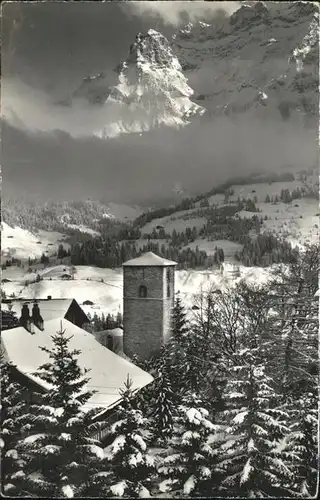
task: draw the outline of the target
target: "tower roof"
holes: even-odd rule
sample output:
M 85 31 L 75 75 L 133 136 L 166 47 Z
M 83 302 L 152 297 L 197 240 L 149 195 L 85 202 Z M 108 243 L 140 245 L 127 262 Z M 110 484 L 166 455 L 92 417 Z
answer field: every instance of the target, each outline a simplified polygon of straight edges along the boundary
M 123 266 L 164 266 L 162 267 L 169 266 L 176 266 L 177 264 L 176 262 L 169 260 L 163 258 L 157 255 L 152 252 L 147 252 L 134 259 L 129 260 L 124 263 L 123 262 Z

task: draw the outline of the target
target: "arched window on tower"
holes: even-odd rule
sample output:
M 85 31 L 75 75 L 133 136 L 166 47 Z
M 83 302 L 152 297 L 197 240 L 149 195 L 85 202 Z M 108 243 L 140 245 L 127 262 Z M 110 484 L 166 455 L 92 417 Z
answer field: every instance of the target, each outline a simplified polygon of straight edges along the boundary
M 139 297 L 143 298 L 147 297 L 147 287 L 145 285 L 141 285 L 139 288 Z
M 112 351 L 113 351 L 113 339 L 112 335 L 109 334 L 107 338 L 107 348 Z
M 167 286 L 167 296 L 169 299 L 170 295 L 170 284 L 168 281 Z

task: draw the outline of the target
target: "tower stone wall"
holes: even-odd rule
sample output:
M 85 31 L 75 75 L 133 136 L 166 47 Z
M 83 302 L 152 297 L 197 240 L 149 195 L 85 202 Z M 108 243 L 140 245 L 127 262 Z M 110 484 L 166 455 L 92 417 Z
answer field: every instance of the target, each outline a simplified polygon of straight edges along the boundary
M 164 277 L 163 275 L 164 282 L 163 291 L 164 289 L 163 306 L 163 341 L 165 344 L 170 336 L 172 323 L 172 315 L 174 303 L 175 285 L 175 274 L 174 267 L 168 267 L 164 269 Z M 168 286 L 169 288 L 169 294 L 168 291 Z
M 136 354 L 142 359 L 147 359 L 159 353 L 161 346 L 168 340 L 171 329 L 171 323 L 172 309 L 174 302 L 174 266 L 147 265 L 143 266 L 124 266 L 123 299 L 123 319 L 124 335 L 123 339 L 124 347 L 124 353 L 130 357 Z

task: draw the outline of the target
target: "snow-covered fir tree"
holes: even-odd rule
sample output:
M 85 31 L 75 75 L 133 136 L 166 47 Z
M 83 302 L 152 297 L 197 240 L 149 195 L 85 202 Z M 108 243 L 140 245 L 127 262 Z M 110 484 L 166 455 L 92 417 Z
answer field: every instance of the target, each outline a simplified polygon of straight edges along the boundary
M 179 293 L 177 293 L 175 299 L 172 315 L 172 336 L 174 340 L 182 344 L 188 334 L 188 330 L 186 314 Z
M 163 348 L 160 357 L 160 364 L 165 361 L 168 375 L 172 388 L 178 399 L 181 392 L 183 392 L 188 382 L 189 363 L 188 358 L 189 326 L 180 296 L 177 294 L 172 313 L 172 318 L 171 335 L 168 342 Z
M 290 399 L 286 398 L 285 408 L 289 416 L 289 432 L 280 445 L 286 457 L 286 463 L 294 475 L 293 485 L 292 488 L 298 496 L 311 497 L 316 496 L 316 492 L 318 479 L 319 459 L 318 428 L 319 422 L 318 413 L 318 388 L 312 381 L 302 386 L 300 395 Z
M 217 459 L 217 451 L 214 445 L 214 437 L 220 429 L 209 420 L 209 415 L 207 410 L 199 406 L 195 407 L 191 405 L 179 407 L 179 414 L 175 421 L 174 434 L 170 443 L 169 454 L 165 458 L 158 470 L 163 479 L 160 485 L 160 491 L 175 491 L 179 490 L 182 496 L 194 497 L 205 496 L 211 496 L 213 485 L 218 481 L 218 477 L 215 467 Z
M 221 445 L 221 455 L 225 456 L 219 463 L 223 476 L 220 486 L 222 493 L 233 496 L 260 497 L 287 495 L 291 490 L 293 475 L 284 458 L 278 445 L 280 440 L 288 433 L 287 423 L 288 419 L 287 413 L 279 408 L 279 395 L 275 392 L 271 378 L 266 375 L 265 367 L 261 360 L 258 352 L 254 349 L 243 349 L 237 353 L 236 362 L 233 368 L 234 375 L 229 381 L 226 388 L 226 397 L 228 408 L 222 414 L 222 420 L 228 424 L 226 431 L 227 440 Z
M 306 496 L 314 495 L 316 491 L 317 474 L 318 438 L 318 412 L 319 366 L 318 362 L 319 336 L 318 332 L 319 316 L 319 303 L 315 293 L 318 287 L 319 251 L 318 246 L 310 246 L 300 253 L 297 261 L 285 269 L 279 268 L 271 287 L 274 298 L 274 309 L 278 315 L 278 331 L 274 334 L 273 348 L 270 353 L 270 366 L 278 383 L 282 396 L 281 400 L 282 406 L 288 414 L 288 421 L 289 433 L 281 443 L 281 447 L 287 458 L 287 464 L 293 472 L 295 477 L 293 487 L 296 494 Z
M 150 496 L 151 481 L 154 473 L 154 459 L 148 452 L 148 446 L 146 440 L 146 428 L 147 422 L 142 413 L 134 404 L 134 396 L 131 388 L 132 384 L 128 377 L 124 388 L 121 392 L 122 401 L 118 410 L 118 419 L 111 427 L 111 434 L 113 441 L 106 451 L 105 468 L 105 485 L 101 487 L 103 492 L 106 496 L 113 497 L 135 497 L 146 498 Z
M 307 379 L 313 370 L 316 374 L 318 370 L 318 324 L 319 304 L 315 294 L 318 288 L 319 250 L 316 246 L 306 247 L 305 252 L 299 254 L 299 259 L 287 268 L 279 267 L 270 288 L 274 301 L 272 306 L 278 317 L 278 331 L 273 339 L 274 355 L 269 359 L 273 373 L 277 375 L 283 391 L 290 395 L 307 375 Z
M 154 439 L 161 443 L 165 443 L 167 439 L 171 437 L 173 429 L 174 416 L 176 404 L 176 397 L 172 390 L 170 381 L 167 374 L 165 362 L 161 367 L 153 386 L 153 395 L 154 401 L 151 416 L 151 431 Z
M 96 415 L 99 409 L 84 411 L 83 407 L 91 397 L 93 392 L 87 391 L 85 386 L 90 380 L 78 365 L 79 350 L 69 350 L 68 345 L 71 338 L 67 336 L 61 325 L 61 330 L 52 336 L 53 348 L 40 348 L 48 354 L 49 361 L 37 369 L 35 375 L 47 389 L 42 393 L 37 394 L 37 401 L 32 407 L 35 415 L 30 435 L 20 440 L 17 447 L 18 451 L 28 456 L 24 479 L 23 489 L 33 496 L 40 497 L 68 497 L 89 496 L 96 493 L 95 488 L 95 475 L 99 470 L 104 454 L 99 442 L 91 437 L 92 433 L 98 428 L 98 424 L 92 424 L 92 417 Z
M 25 494 L 22 488 L 23 484 L 24 471 L 26 464 L 26 458 L 23 453 L 18 452 L 16 444 L 20 438 L 29 431 L 32 416 L 29 413 L 26 401 L 26 396 L 21 385 L 17 383 L 13 375 L 14 366 L 4 360 L 2 355 L 1 358 L 1 425 L 0 443 L 1 449 L 1 484 L 3 493 L 7 496 L 24 496 Z

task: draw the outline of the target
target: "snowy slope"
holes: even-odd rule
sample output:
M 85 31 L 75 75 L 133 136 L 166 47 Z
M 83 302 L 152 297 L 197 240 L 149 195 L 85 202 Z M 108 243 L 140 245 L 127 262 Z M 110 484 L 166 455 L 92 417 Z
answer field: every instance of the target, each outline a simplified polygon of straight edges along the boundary
M 271 184 L 265 183 L 242 186 L 232 186 L 234 193 L 229 199 L 230 202 L 235 202 L 237 198 L 244 199 L 257 197 L 258 201 L 256 205 L 259 210 L 259 216 L 263 218 L 268 217 L 263 223 L 263 231 L 272 233 L 288 240 L 294 245 L 303 246 L 304 244 L 319 243 L 319 202 L 317 199 L 304 197 L 299 199 L 295 199 L 290 203 L 285 203 L 281 201 L 274 203 L 265 203 L 265 199 L 267 195 L 271 196 L 280 195 L 282 189 L 287 189 L 291 192 L 302 185 L 298 179 L 291 182 L 276 182 Z M 240 211 L 237 215 L 243 218 L 252 218 L 255 214 L 251 212 Z M 217 203 L 217 198 L 214 202 Z
M 138 206 L 131 206 L 124 203 L 117 203 L 105 201 L 88 199 L 82 200 L 69 200 L 53 202 L 51 199 L 44 203 L 31 198 L 26 200 L 14 199 L 8 199 L 4 200 L 2 208 L 2 220 L 12 227 L 17 226 L 23 229 L 41 228 L 46 230 L 55 229 L 62 232 L 67 228 L 80 230 L 80 232 L 89 233 L 93 231 L 98 232 L 99 228 L 99 221 L 104 219 L 112 221 L 129 221 L 138 217 L 142 212 L 142 208 Z
M 112 217 L 120 221 L 124 221 L 126 220 L 128 221 L 133 220 L 139 216 L 144 211 L 140 208 L 142 207 L 135 206 L 131 206 L 124 204 L 109 202 L 108 205 L 109 212 L 111 216 Z
M 298 188 L 304 188 L 298 173 L 295 179 L 287 182 L 255 183 L 244 185 L 234 185 L 229 188 L 233 190 L 233 194 L 226 199 L 224 194 L 217 194 L 207 197 L 209 205 L 220 207 L 237 202 L 238 198 L 242 200 L 257 200 L 256 205 L 259 210 L 258 214 L 244 211 L 239 212 L 235 215 L 244 218 L 251 218 L 256 215 L 263 218 L 268 217 L 263 223 L 262 232 L 271 232 L 290 241 L 294 245 L 302 245 L 306 243 L 317 243 L 319 239 L 319 203 L 317 199 L 305 197 L 293 200 L 290 204 L 279 201 L 275 203 L 265 203 L 266 196 L 280 196 L 282 190 L 294 191 Z M 191 228 L 195 226 L 199 229 L 206 224 L 206 218 L 197 216 L 197 211 L 200 207 L 200 200 L 193 209 L 174 212 L 172 215 L 154 219 L 143 226 L 141 232 L 150 234 L 158 226 L 162 226 L 167 234 L 174 230 L 183 232 L 187 227 Z M 210 254 L 214 253 L 215 245 L 225 248 L 226 254 L 231 256 L 233 249 L 238 250 L 242 247 L 231 242 L 211 241 L 199 239 L 187 246 L 194 249 L 198 244 L 199 250 L 203 250 Z M 163 242 L 159 240 L 159 245 Z M 311 173 L 308 177 L 312 178 Z
M 13 257 L 20 259 L 29 258 L 40 258 L 43 252 L 44 254 L 49 256 L 56 252 L 59 244 L 63 243 L 64 248 L 67 249 L 71 246 L 67 243 L 63 242 L 65 235 L 57 232 L 39 231 L 37 233 L 28 231 L 19 227 L 11 227 L 3 221 L 2 223 L 1 238 L 1 252 L 2 258 Z
M 172 233 L 173 229 L 179 232 L 185 231 L 186 228 L 195 226 L 199 229 L 205 225 L 206 221 L 204 217 L 193 216 L 193 212 L 196 210 L 190 209 L 192 210 L 187 210 L 175 212 L 173 215 L 155 219 L 151 221 L 144 225 L 141 229 L 141 234 L 147 233 L 151 233 L 154 228 L 155 230 L 157 226 L 163 226 L 167 233 Z
M 319 203 L 314 199 L 305 198 L 292 201 L 289 205 L 282 202 L 276 204 L 264 203 L 258 203 L 257 206 L 260 210 L 259 216 L 268 217 L 263 224 L 263 230 L 275 234 L 288 240 L 293 246 L 297 245 L 301 247 L 305 244 L 315 244 L 319 243 Z M 242 211 L 237 214 L 242 218 L 251 218 L 254 214 L 248 212 Z
M 198 247 L 200 251 L 205 251 L 209 257 L 209 255 L 214 255 L 216 247 L 223 249 L 225 260 L 231 262 L 235 261 L 235 253 L 242 251 L 243 245 L 239 243 L 231 241 L 225 240 L 219 240 L 209 241 L 202 239 L 197 239 L 193 242 L 188 244 L 187 248 L 194 250 Z

